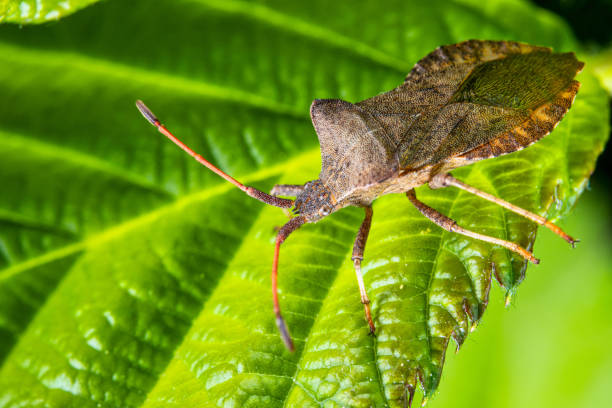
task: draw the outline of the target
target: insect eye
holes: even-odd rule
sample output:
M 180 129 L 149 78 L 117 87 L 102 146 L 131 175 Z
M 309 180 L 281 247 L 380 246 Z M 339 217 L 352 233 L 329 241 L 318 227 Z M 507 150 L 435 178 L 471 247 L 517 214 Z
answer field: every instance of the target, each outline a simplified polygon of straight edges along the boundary
M 325 205 L 326 206 L 321 207 L 318 212 L 319 212 L 319 215 L 323 217 L 329 215 L 330 213 L 330 209 L 329 207 Z

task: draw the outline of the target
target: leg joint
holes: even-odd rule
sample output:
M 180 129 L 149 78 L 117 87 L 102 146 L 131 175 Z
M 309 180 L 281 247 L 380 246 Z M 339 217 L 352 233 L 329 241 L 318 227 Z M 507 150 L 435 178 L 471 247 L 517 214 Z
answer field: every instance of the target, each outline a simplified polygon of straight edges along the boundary
M 432 189 L 437 189 L 447 187 L 450 185 L 450 180 L 451 176 L 449 174 L 445 173 L 439 173 L 441 174 L 437 174 L 428 182 L 428 186 Z

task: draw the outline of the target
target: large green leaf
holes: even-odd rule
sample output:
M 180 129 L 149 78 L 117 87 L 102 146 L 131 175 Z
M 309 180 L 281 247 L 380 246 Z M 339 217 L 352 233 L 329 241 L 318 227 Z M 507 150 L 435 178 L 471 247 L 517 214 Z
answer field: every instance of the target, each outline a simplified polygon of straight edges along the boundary
M 153 132 L 132 106 L 135 99 L 144 99 L 182 139 L 233 175 L 266 190 L 276 182 L 302 183 L 317 176 L 320 164 L 314 131 L 307 115 L 313 98 L 339 97 L 355 102 L 396 86 L 418 59 L 438 45 L 471 38 L 514 39 L 568 50 L 576 48 L 566 27 L 554 17 L 518 1 L 432 1 L 343 2 L 309 1 L 308 6 L 282 1 L 134 1 L 127 5 L 117 0 L 99 3 L 54 25 L 0 28 L 0 337 L 0 406 L 213 406 L 403 405 L 409 388 L 422 384 L 427 397 L 436 389 L 450 336 L 460 344 L 485 311 L 493 273 L 510 297 L 525 275 L 525 263 L 500 248 L 447 233 L 425 220 L 402 195 L 378 199 L 363 272 L 379 334 L 369 337 L 349 257 L 353 239 L 363 215 L 359 209 L 346 209 L 299 231 L 285 243 L 281 255 L 280 299 L 299 350 L 294 355 L 284 350 L 273 322 L 269 281 L 275 227 L 287 220 L 282 211 L 248 200 Z M 607 96 L 590 74 L 582 74 L 583 86 L 572 110 L 551 135 L 522 152 L 457 170 L 457 177 L 526 208 L 554 218 L 566 214 L 584 188 L 607 136 Z M 483 201 L 449 189 L 433 191 L 420 187 L 419 197 L 471 229 L 532 246 L 536 229 L 533 224 Z

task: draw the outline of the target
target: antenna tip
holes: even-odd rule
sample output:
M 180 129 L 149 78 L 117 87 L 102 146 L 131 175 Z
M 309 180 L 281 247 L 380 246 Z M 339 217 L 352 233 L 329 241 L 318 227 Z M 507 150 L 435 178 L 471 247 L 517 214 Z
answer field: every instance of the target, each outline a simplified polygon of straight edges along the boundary
M 152 125 L 157 126 L 161 123 L 159 121 L 156 117 L 152 112 L 141 100 L 137 100 L 136 102 L 136 106 L 140 112 Z
M 295 348 L 287 327 L 284 321 L 279 312 L 276 317 L 276 323 L 281 335 L 281 337 L 286 347 L 290 352 L 294 352 Z

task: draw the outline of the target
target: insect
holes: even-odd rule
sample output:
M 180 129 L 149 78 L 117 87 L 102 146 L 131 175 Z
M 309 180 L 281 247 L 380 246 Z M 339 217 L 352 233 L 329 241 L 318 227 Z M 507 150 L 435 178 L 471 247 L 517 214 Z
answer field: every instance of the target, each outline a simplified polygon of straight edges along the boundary
M 371 204 L 379 196 L 391 193 L 405 193 L 412 204 L 425 216 L 444 229 L 504 247 L 537 264 L 539 260 L 529 251 L 512 242 L 466 230 L 447 217 L 417 199 L 414 188 L 425 184 L 434 189 L 453 186 L 495 203 L 550 229 L 574 246 L 577 241 L 546 219 L 463 183 L 447 173 L 455 168 L 523 149 L 551 132 L 571 106 L 581 83 L 573 79 L 584 65 L 571 53 L 553 53 L 552 49 L 515 42 L 470 40 L 461 43 L 439 47 L 417 63 L 399 87 L 355 104 L 337 99 L 317 99 L 311 104 L 310 115 L 320 143 L 322 168 L 319 178 L 302 185 L 275 185 L 269 194 L 242 184 L 193 151 L 174 136 L 140 100 L 136 104 L 141 113 L 163 134 L 202 164 L 240 189 L 248 195 L 267 204 L 288 209 L 293 207 L 294 217 L 278 230 L 271 273 L 274 310 L 279 331 L 287 348 L 293 352 L 294 346 L 280 309 L 277 290 L 278 259 L 281 245 L 291 233 L 306 223 L 313 223 L 347 206 L 364 207 L 365 216 L 354 242 L 352 258 L 366 319 L 371 333 L 376 332 L 361 271 L 361 265 L 373 215 Z

